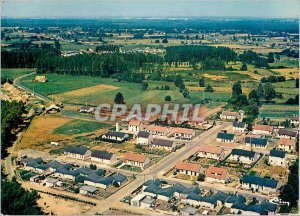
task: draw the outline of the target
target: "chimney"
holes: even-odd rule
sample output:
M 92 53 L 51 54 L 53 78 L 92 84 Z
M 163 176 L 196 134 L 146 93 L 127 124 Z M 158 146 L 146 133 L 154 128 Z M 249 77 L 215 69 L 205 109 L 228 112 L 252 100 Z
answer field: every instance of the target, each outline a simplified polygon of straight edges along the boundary
M 120 128 L 119 127 L 119 122 L 116 122 L 116 132 L 119 132 Z

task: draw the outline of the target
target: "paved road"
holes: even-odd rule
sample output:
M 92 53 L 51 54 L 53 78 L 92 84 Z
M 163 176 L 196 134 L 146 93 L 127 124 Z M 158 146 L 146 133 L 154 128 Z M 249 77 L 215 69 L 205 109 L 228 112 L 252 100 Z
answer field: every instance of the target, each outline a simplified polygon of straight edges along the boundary
M 34 74 L 36 74 L 36 72 L 31 72 L 33 73 L 26 74 L 21 76 L 17 78 L 13 81 L 14 85 L 18 86 L 21 89 L 30 93 L 34 93 L 35 96 L 40 99 L 44 101 L 45 101 L 49 102 L 50 100 L 50 99 L 38 93 L 37 93 L 30 89 L 24 86 L 20 83 L 21 80 L 25 78 Z
M 100 205 L 98 205 L 94 208 L 88 212 L 89 214 L 102 213 L 106 211 L 111 207 L 116 206 L 121 199 L 129 195 L 146 181 L 150 179 L 158 178 L 158 174 L 163 173 L 175 166 L 176 162 L 187 158 L 197 152 L 199 145 L 206 142 L 211 139 L 215 139 L 216 134 L 221 130 L 227 128 L 231 123 L 224 123 L 223 125 L 219 125 L 201 134 L 199 138 L 192 143 L 189 143 L 185 146 L 177 151 L 170 154 L 164 158 L 141 173 L 137 175 L 135 180 L 126 186 L 122 188 L 114 194 L 102 201 Z

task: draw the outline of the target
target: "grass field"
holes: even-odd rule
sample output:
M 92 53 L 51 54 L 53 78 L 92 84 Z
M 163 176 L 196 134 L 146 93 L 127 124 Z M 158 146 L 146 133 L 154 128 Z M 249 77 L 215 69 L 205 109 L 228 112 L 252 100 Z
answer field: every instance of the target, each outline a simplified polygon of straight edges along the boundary
M 86 133 L 90 133 L 100 129 L 106 128 L 107 126 L 106 124 L 94 122 L 91 122 L 79 120 L 75 119 L 77 120 L 73 120 L 67 124 L 61 126 L 53 130 L 54 135 L 55 134 L 74 135 Z
M 23 75 L 26 74 L 33 72 L 34 72 L 34 69 L 26 69 L 28 68 L 21 69 L 17 68 L 15 69 L 11 69 L 1 68 L 1 77 L 5 79 L 14 79 Z
M 296 105 L 291 106 L 289 105 L 263 105 L 262 109 L 260 111 L 259 117 L 262 118 L 280 119 L 281 120 L 287 119 L 299 114 L 299 107 Z

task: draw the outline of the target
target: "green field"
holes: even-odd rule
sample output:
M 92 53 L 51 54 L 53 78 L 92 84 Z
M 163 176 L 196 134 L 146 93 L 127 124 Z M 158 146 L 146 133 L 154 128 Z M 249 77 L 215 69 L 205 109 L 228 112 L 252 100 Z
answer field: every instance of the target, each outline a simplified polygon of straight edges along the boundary
M 25 69 L 20 68 L 12 69 L 1 68 L 1 77 L 4 79 L 14 79 L 23 75 L 26 74 L 33 72 L 34 72 L 35 69 L 31 69 L 23 68 Z
M 285 119 L 293 117 L 295 115 L 299 115 L 299 107 L 296 105 L 263 105 L 262 109 L 260 111 L 259 118 L 264 118 L 281 119 Z
M 86 133 L 90 133 L 100 129 L 108 127 L 106 126 L 108 125 L 101 123 L 93 122 L 78 120 L 73 120 L 68 124 L 66 124 L 60 127 L 56 128 L 53 132 L 55 134 L 74 135 Z

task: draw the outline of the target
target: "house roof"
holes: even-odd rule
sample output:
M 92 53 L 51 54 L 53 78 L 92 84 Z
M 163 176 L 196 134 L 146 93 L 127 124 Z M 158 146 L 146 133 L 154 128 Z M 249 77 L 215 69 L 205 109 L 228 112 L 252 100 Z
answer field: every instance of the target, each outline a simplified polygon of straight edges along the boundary
M 92 186 L 86 186 L 88 185 L 81 187 L 80 190 L 82 190 L 86 191 L 90 193 L 95 193 L 98 189 L 96 187 Z
M 217 179 L 220 179 L 225 180 L 227 176 L 228 171 L 227 170 L 226 168 L 220 167 L 210 166 L 206 171 L 206 176 L 209 177 Z
M 168 128 L 166 127 L 153 125 L 149 125 L 147 128 L 147 130 L 152 131 L 164 133 L 166 132 Z
M 274 157 L 285 158 L 286 154 L 286 152 L 285 151 L 275 150 L 274 149 L 270 151 L 270 156 Z
M 110 160 L 113 156 L 113 154 L 109 152 L 100 150 L 93 150 L 91 154 L 91 157 L 99 158 L 101 159 Z
M 126 176 L 119 173 L 114 173 L 114 174 L 110 176 L 113 180 L 114 181 L 118 182 L 119 183 L 123 183 L 127 181 L 127 177 Z
M 216 154 L 220 155 L 222 153 L 223 149 L 223 148 L 215 146 L 201 145 L 200 144 L 199 152 L 203 152 L 208 153 Z
M 130 122 L 128 124 L 131 126 L 139 126 L 141 123 L 141 121 L 135 120 L 130 120 Z
M 110 131 L 106 133 L 105 136 L 116 137 L 118 137 L 124 139 L 125 138 L 127 134 L 122 132 L 112 131 Z
M 226 193 L 220 192 L 221 191 L 217 192 L 217 193 L 213 195 L 215 199 L 218 199 L 216 200 L 223 202 L 221 203 L 225 203 L 225 202 L 229 197 L 230 195 Z
M 189 134 L 189 135 L 193 134 L 194 130 L 193 129 L 183 128 L 172 128 L 172 132 L 174 133 Z
M 245 139 L 245 143 L 248 143 L 261 146 L 266 146 L 267 144 L 267 139 L 262 138 L 250 137 L 246 137 Z
M 286 138 L 280 138 L 279 142 L 278 140 L 278 145 L 284 145 L 291 146 L 295 146 L 296 143 L 295 140 L 290 139 Z
M 81 105 L 80 110 L 84 110 L 87 111 L 91 109 L 94 109 L 94 107 L 90 106 L 82 106 Z
M 299 121 L 299 116 L 294 116 L 291 120 L 295 121 Z
M 273 212 L 275 212 L 277 208 L 277 205 L 273 203 L 267 202 L 269 201 L 264 200 L 261 204 L 264 208 L 265 209 L 268 211 Z
M 255 156 L 255 152 L 254 151 L 250 151 L 241 149 L 233 149 L 231 153 L 232 155 L 236 155 L 241 156 L 252 158 Z
M 241 128 L 245 128 L 246 124 L 247 123 L 243 122 L 234 121 L 233 123 L 233 127 Z
M 234 139 L 235 135 L 236 134 L 227 133 L 219 132 L 217 136 L 217 138 L 221 139 L 232 140 Z
M 169 140 L 157 139 L 153 139 L 153 145 L 163 146 L 168 147 L 172 147 L 174 142 L 174 141 Z
M 85 155 L 85 154 L 88 150 L 88 148 L 83 147 L 79 147 L 70 145 L 65 147 L 64 152 L 66 152 L 76 154 Z
M 62 168 L 57 168 L 55 172 L 58 173 L 62 173 L 60 174 L 75 176 L 75 177 L 81 174 L 77 171 L 75 170 L 69 170 L 65 168 L 61 167 Z
M 46 181 L 48 183 L 52 183 L 53 184 L 59 181 L 58 179 L 52 178 L 47 178 Z
M 195 215 L 198 211 L 198 209 L 191 206 L 185 206 L 187 207 L 183 207 L 185 208 L 181 210 L 181 212 L 188 213 L 190 215 Z
M 193 192 L 189 194 L 186 199 L 190 200 L 201 201 L 202 201 L 202 196 L 201 196 L 198 194 Z
M 150 134 L 150 133 L 144 131 L 140 131 L 137 136 L 138 137 L 145 138 L 149 138 Z
M 82 167 L 76 170 L 77 171 L 81 174 L 86 175 L 88 175 L 95 172 L 95 170 L 93 170 L 87 167 Z
M 253 130 L 257 130 L 266 131 L 272 132 L 273 130 L 273 126 L 267 125 L 266 125 L 257 124 L 253 126 Z
M 213 195 L 209 196 L 203 196 L 201 202 L 207 202 L 205 203 L 215 204 L 213 205 L 217 204 L 217 200 L 218 201 L 215 197 L 216 196 Z
M 246 202 L 246 198 L 244 196 L 240 195 L 230 195 L 230 196 L 226 201 L 226 203 L 234 203 L 238 202 L 240 203 L 244 203 Z
M 244 175 L 242 178 L 242 182 L 245 183 L 255 184 L 261 186 L 273 188 L 276 188 L 278 183 L 279 182 L 273 179 L 269 179 L 257 176 L 248 175 Z
M 161 185 L 161 181 L 158 179 L 150 180 L 152 179 L 149 180 L 144 183 L 144 186 L 155 185 L 160 186 Z
M 177 162 L 175 168 L 179 170 L 185 170 L 194 172 L 198 172 L 196 173 L 200 172 L 201 166 L 198 164 L 191 163 L 187 162 Z
M 222 114 L 222 115 L 227 116 L 232 116 L 237 117 L 239 115 L 238 112 L 227 111 L 223 111 Z
M 133 161 L 144 163 L 147 157 L 145 155 L 141 154 L 130 153 L 126 153 L 124 157 L 124 160 Z
M 284 129 L 279 129 L 278 134 L 281 135 L 285 136 L 296 137 L 298 133 L 295 131 L 288 130 Z

